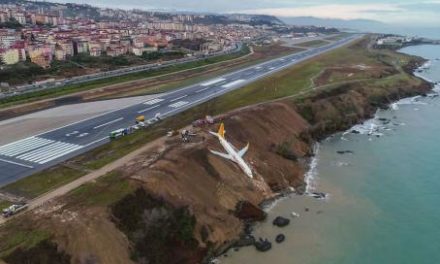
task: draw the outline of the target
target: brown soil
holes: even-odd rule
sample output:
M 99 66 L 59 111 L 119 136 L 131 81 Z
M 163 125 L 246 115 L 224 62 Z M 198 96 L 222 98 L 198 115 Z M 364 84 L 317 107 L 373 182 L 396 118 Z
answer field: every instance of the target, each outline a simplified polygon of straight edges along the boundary
M 42 229 L 49 230 L 55 234 L 54 240 L 59 246 L 64 251 L 71 255 L 71 263 L 107 263 L 111 264 L 128 263 L 133 263 L 130 259 L 130 245 L 124 234 L 118 230 L 114 224 L 109 220 L 110 218 L 106 210 L 102 208 L 91 208 L 78 210 L 78 208 L 66 208 L 61 204 L 54 202 L 46 205 L 37 212 L 36 219 L 40 215 L 40 219 L 38 228 Z
M 249 140 L 252 144 L 245 157 L 255 172 L 254 180 L 250 180 L 234 163 L 209 153 L 208 149 L 222 150 L 217 140 L 212 135 L 206 134 L 207 130 L 216 130 L 216 126 L 197 131 L 198 135 L 191 143 L 184 145 L 177 138 L 169 140 L 162 148 L 155 151 L 144 153 L 125 165 L 122 169 L 125 175 L 138 182 L 150 193 L 155 196 L 162 197 L 176 207 L 190 206 L 191 211 L 197 218 L 195 237 L 204 245 L 200 235 L 204 227 L 210 230 L 207 240 L 215 245 L 220 246 L 231 238 L 237 237 L 241 230 L 242 222 L 230 212 L 234 211 L 238 202 L 244 200 L 248 201 L 256 205 L 266 199 L 275 195 L 275 191 L 286 188 L 290 186 L 299 187 L 303 185 L 303 177 L 307 162 L 287 160 L 275 152 L 276 146 L 288 141 L 291 149 L 301 158 L 306 157 L 311 151 L 309 145 L 299 138 L 308 128 L 308 124 L 291 108 L 284 104 L 277 103 L 230 113 L 224 120 L 227 131 L 227 136 L 236 147 L 243 147 Z

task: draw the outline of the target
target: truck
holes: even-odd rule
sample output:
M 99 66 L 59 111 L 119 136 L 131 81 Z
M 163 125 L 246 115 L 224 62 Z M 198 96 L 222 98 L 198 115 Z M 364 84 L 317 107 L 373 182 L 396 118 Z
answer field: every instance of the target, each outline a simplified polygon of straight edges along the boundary
M 14 204 L 10 206 L 9 207 L 2 210 L 2 216 L 6 218 L 16 214 L 20 212 L 21 211 L 25 210 L 28 206 L 26 203 L 21 203 L 19 204 Z
M 128 129 L 120 128 L 122 129 L 120 129 L 110 132 L 110 136 L 109 134 L 110 139 L 115 139 L 123 136 L 128 134 Z
M 138 124 L 145 121 L 145 116 L 143 115 L 139 115 L 141 116 L 137 116 L 136 119 L 136 124 Z

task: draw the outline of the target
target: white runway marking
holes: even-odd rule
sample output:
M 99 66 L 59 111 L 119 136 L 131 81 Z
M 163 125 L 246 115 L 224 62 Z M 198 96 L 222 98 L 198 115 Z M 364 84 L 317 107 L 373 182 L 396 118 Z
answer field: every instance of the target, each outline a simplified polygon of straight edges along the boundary
M 99 139 L 89 143 L 83 147 L 88 147 L 95 144 L 105 140 L 109 139 L 109 137 L 106 137 Z
M 144 109 L 137 112 L 137 113 L 141 114 L 145 112 L 149 111 L 156 108 L 160 106 L 161 105 L 157 105 L 152 107 L 146 108 Z
M 206 82 L 201 84 L 201 86 L 208 86 L 221 82 L 227 80 L 223 78 L 219 78 L 217 79 L 216 79 L 209 81 Z
M 189 95 L 183 95 L 185 96 L 181 96 L 177 98 L 175 98 L 171 100 L 170 101 L 170 102 L 174 102 L 184 98 L 188 96 Z
M 226 84 L 221 87 L 225 88 L 229 88 L 233 86 L 241 83 L 245 81 L 244 79 L 240 79 L 235 81 L 234 81 L 230 83 Z
M 26 139 L 14 142 L 10 144 L 0 147 L 0 155 L 9 156 L 7 157 L 12 157 L 43 146 L 53 143 L 55 141 L 42 138 L 35 137 L 31 137 Z
M 116 119 L 111 121 L 97 126 L 92 129 L 96 129 L 112 124 L 118 122 L 124 119 L 123 117 Z
M 79 149 L 83 148 L 83 146 L 68 143 L 60 142 L 56 142 L 23 154 L 16 157 L 15 158 L 23 160 L 40 164 L 44 164 L 57 158 L 61 157 Z
M 151 100 L 143 103 L 143 104 L 148 105 L 153 105 L 160 102 L 164 101 L 164 99 L 158 98 Z
M 196 91 L 196 93 L 199 93 L 206 90 L 210 88 L 211 87 L 207 87 Z
M 17 165 L 23 167 L 32 169 L 35 167 L 24 164 L 11 161 L 2 159 L 0 159 L 0 161 L 7 163 L 14 164 L 12 165 Z
M 178 108 L 184 105 L 188 104 L 188 102 L 186 101 L 179 101 L 179 102 L 169 105 L 169 107 L 176 108 Z

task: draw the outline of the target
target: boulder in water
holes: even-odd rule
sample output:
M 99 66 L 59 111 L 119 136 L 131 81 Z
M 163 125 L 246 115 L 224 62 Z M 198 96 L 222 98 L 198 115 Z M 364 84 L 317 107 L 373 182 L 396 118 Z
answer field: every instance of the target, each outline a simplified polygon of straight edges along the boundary
M 277 234 L 275 241 L 278 243 L 282 243 L 285 239 L 285 235 L 281 234 L 279 234 L 278 236 Z
M 319 199 L 325 199 L 327 196 L 327 194 L 322 192 L 314 192 L 312 194 L 311 192 L 311 196 L 314 198 Z
M 344 150 L 340 151 L 337 151 L 337 153 L 341 155 L 346 154 L 354 154 L 354 152 L 350 150 Z
M 290 222 L 290 220 L 286 218 L 279 216 L 277 217 L 273 220 L 273 225 L 280 227 L 282 227 L 287 226 Z
M 271 242 L 270 242 L 266 239 L 259 238 L 259 240 L 254 243 L 256 249 L 261 252 L 265 252 L 271 249 L 272 245 Z

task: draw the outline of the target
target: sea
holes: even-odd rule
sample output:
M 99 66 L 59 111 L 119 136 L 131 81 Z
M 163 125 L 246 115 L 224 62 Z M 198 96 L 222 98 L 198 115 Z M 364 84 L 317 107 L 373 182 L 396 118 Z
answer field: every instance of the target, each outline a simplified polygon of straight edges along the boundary
M 218 260 L 223 264 L 288 264 L 302 263 L 307 264 L 323 263 L 334 264 L 369 264 L 384 263 L 409 264 L 440 263 L 440 97 L 437 97 L 440 89 L 438 85 L 429 96 L 404 99 L 395 103 L 387 110 L 379 110 L 374 118 L 344 133 L 338 133 L 319 143 L 316 148 L 316 155 L 312 163 L 311 169 L 306 176 L 309 182 L 308 191 L 324 192 L 328 194 L 327 199 L 318 199 L 308 196 L 293 195 L 277 201 L 270 208 L 266 208 L 268 215 L 267 221 L 257 224 L 254 232 L 256 237 L 266 238 L 272 241 L 272 250 L 262 253 L 256 251 L 253 246 L 229 251 Z M 406 47 L 401 52 L 421 56 L 429 60 L 419 75 L 433 82 L 440 82 L 440 46 L 428 45 Z M 284 228 L 274 227 L 271 222 L 277 216 L 283 216 L 290 219 L 290 224 Z M 279 244 L 274 241 L 277 234 L 285 234 L 286 240 Z M 349 133 L 356 129 L 360 134 Z

